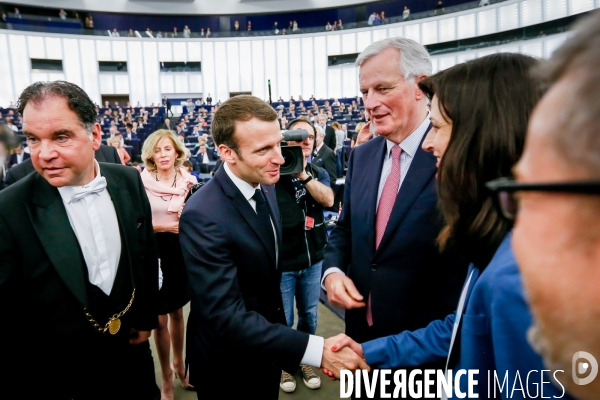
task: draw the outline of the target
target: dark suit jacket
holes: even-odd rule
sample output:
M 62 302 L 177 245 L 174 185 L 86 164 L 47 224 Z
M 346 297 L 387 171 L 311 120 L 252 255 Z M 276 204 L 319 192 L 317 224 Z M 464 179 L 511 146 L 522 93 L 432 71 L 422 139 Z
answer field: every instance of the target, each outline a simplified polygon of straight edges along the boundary
M 8 168 L 12 168 L 13 165 L 18 165 L 17 162 L 17 154 L 11 154 L 9 160 L 8 164 Z M 30 154 L 25 152 L 23 152 L 23 158 L 22 163 L 25 161 L 30 158 Z
M 334 187 L 337 177 L 337 168 L 336 157 L 332 149 L 325 144 L 321 148 L 317 153 L 313 153 L 311 164 L 324 168 L 328 172 L 331 182 L 331 187 Z
M 350 157 L 348 171 L 346 176 L 343 209 L 338 223 L 330 236 L 324 259 L 323 272 L 332 267 L 338 267 L 349 276 L 365 299 L 371 294 L 373 326 L 367 330 L 365 308 L 347 310 L 345 315 L 346 333 L 359 342 L 423 327 L 435 319 L 442 319 L 455 309 L 468 266 L 466 262 L 451 254 L 440 255 L 435 241 L 443 224 L 437 206 L 435 157 L 419 147 L 399 191 L 379 249 L 375 250 L 377 196 L 384 156 L 387 149 L 385 139 L 380 136 L 354 149 Z
M 14 367 L 4 371 L 0 379 L 2 383 L 21 379 L 21 369 L 39 368 L 38 363 L 48 364 L 56 347 L 60 347 L 66 359 L 88 350 L 75 344 L 81 337 L 92 339 L 87 345 L 93 347 L 96 341 L 116 340 L 117 336 L 97 333 L 86 318 L 84 308 L 90 309 L 90 298 L 85 261 L 58 190 L 37 173 L 28 176 L 0 193 L 0 296 L 0 314 L 17 329 L 4 329 L 0 331 L 3 354 L 15 362 Z M 130 329 L 151 330 L 158 325 L 158 261 L 150 206 L 138 172 L 132 168 L 111 164 L 101 163 L 101 174 L 107 178 L 107 189 L 113 201 L 120 227 L 122 248 L 121 259 L 111 295 L 122 310 L 126 307 L 132 295 L 132 285 L 136 291 L 131 308 L 121 317 L 122 325 L 120 332 L 125 335 L 125 344 L 128 339 Z M 100 319 L 99 324 L 103 325 L 107 322 Z M 13 350 L 19 354 L 11 357 Z
M 31 159 L 29 158 L 18 165 L 8 170 L 6 176 L 4 183 L 4 188 L 22 179 L 31 173 L 35 171 Z M 117 150 L 113 146 L 102 145 L 99 149 L 95 151 L 95 159 L 99 162 L 113 163 L 121 165 L 121 162 Z
M 281 368 L 292 373 L 297 369 L 306 349 L 309 335 L 287 328 L 280 289 L 281 270 L 277 269 L 275 249 L 268 245 L 261 232 L 257 216 L 249 203 L 229 177 L 224 168 L 220 168 L 212 179 L 189 199 L 181 217 L 180 238 L 191 289 L 191 310 L 188 325 L 187 355 L 190 365 L 192 383 L 210 398 L 228 398 L 238 394 L 255 395 L 258 399 L 278 399 Z M 278 246 L 281 250 L 281 224 L 274 186 L 262 186 L 277 233 Z M 252 365 L 252 373 L 239 374 L 233 386 L 230 377 L 222 372 L 231 369 L 233 359 L 236 365 Z
M 326 124 L 324 143 L 331 149 L 335 149 L 336 145 L 336 140 L 335 133 L 334 129 L 330 126 Z

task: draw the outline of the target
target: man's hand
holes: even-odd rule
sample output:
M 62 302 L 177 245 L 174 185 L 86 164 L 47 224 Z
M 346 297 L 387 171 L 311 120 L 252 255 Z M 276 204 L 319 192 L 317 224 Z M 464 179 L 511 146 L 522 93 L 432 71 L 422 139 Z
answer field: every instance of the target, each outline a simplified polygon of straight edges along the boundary
M 373 136 L 373 134 L 370 130 L 370 127 L 372 123 L 373 122 L 369 121 L 364 126 L 358 134 L 357 137 L 356 141 L 356 145 L 360 145 L 365 143 L 370 140 Z
M 142 343 L 146 341 L 150 338 L 152 331 L 138 331 L 132 328 L 131 331 L 131 338 L 129 339 L 129 343 L 135 345 Z
M 335 306 L 344 309 L 351 309 L 365 307 L 365 303 L 363 301 L 363 296 L 359 293 L 351 279 L 339 272 L 335 272 L 330 274 L 326 277 L 324 282 L 327 292 L 329 302 Z
M 365 359 L 362 349 L 362 346 L 351 338 L 344 334 L 340 334 L 335 337 L 340 339 L 331 347 L 332 352 L 336 352 L 346 347 L 350 348 L 354 352 L 359 356 L 364 359 Z M 323 373 L 327 374 L 332 380 L 335 380 L 335 376 L 334 373 L 326 368 L 322 368 Z
M 329 376 L 339 379 L 340 375 L 340 371 L 344 369 L 352 371 L 359 369 L 365 369 L 370 371 L 370 367 L 366 363 L 364 359 L 353 351 L 352 351 L 350 347 L 339 348 L 335 347 L 335 343 L 342 341 L 346 336 L 342 334 L 324 340 L 324 346 L 321 367 L 324 371 L 326 370 Z M 331 349 L 336 348 L 336 352 Z
M 308 179 L 309 176 L 306 171 L 307 161 L 308 163 L 308 157 L 304 157 L 303 160 L 303 170 L 300 172 L 292 175 L 298 178 L 300 180 L 304 180 Z

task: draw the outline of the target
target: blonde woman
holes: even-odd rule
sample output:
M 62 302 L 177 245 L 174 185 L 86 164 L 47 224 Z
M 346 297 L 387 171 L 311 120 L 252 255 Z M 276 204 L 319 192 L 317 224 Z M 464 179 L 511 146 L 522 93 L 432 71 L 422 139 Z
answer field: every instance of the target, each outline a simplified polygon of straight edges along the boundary
M 161 400 L 172 400 L 174 388 L 173 383 L 175 377 L 179 377 L 184 388 L 190 389 L 187 370 L 183 357 L 184 333 L 183 307 L 189 300 L 187 277 L 179 240 L 179 220 L 186 196 L 190 187 L 197 183 L 197 179 L 189 174 L 185 168 L 180 168 L 185 158 L 185 148 L 172 131 L 166 130 L 157 130 L 145 140 L 142 151 L 142 159 L 146 167 L 141 176 L 152 210 L 153 227 L 155 232 L 163 280 L 159 295 L 159 326 L 156 330 L 154 338 L 162 371 L 162 383 Z M 171 345 L 173 349 L 173 363 L 169 364 Z
M 331 125 L 335 132 L 336 144 L 334 150 L 336 156 L 337 174 L 338 178 L 343 176 L 343 164 L 342 157 L 344 141 L 346 138 L 346 133 L 342 129 L 341 125 L 336 120 Z
M 351 148 L 354 148 L 356 144 L 357 138 L 358 135 L 365 125 L 365 123 L 364 122 L 360 122 L 356 125 L 355 132 L 352 136 L 351 141 Z
M 118 154 L 123 165 L 127 165 L 131 159 L 131 158 L 126 150 L 122 146 L 121 141 L 121 137 L 120 135 L 116 135 L 109 139 L 108 138 L 107 144 L 116 148 Z

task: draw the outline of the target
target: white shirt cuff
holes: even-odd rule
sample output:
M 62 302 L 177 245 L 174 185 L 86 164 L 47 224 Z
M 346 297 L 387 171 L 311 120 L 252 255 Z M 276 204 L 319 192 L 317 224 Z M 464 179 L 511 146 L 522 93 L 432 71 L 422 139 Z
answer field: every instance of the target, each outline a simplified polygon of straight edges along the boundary
M 321 281 L 321 286 L 324 291 L 326 291 L 326 289 L 324 285 L 324 281 L 327 276 L 332 273 L 340 273 L 344 275 L 346 274 L 340 269 L 336 267 L 331 267 L 326 270 Z
M 309 340 L 303 357 L 300 363 L 311 366 L 316 368 L 320 368 L 322 359 L 324 342 L 324 339 L 325 338 L 313 335 L 309 335 Z

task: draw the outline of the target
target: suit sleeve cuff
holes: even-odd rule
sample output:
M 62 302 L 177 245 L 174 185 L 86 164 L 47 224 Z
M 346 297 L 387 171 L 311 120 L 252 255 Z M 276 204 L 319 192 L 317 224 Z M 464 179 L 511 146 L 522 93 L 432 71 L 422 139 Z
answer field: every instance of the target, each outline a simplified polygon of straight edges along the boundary
M 327 276 L 332 273 L 340 273 L 344 275 L 346 274 L 340 269 L 336 267 L 331 267 L 326 270 L 321 280 L 321 287 L 325 292 L 326 290 L 326 289 L 324 285 L 324 281 Z
M 325 338 L 313 335 L 309 335 L 309 338 L 306 350 L 300 364 L 308 365 L 316 368 L 320 368 L 322 359 L 324 342 L 324 339 Z

